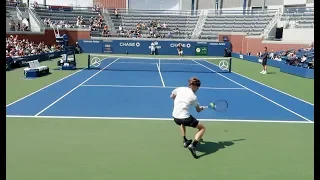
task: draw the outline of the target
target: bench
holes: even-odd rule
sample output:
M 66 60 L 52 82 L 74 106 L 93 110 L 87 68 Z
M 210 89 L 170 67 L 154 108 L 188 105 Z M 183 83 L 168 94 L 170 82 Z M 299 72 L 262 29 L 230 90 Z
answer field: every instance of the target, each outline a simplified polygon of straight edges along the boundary
M 49 67 L 47 66 L 41 66 L 38 60 L 33 60 L 35 61 L 29 61 L 27 62 L 29 66 L 29 67 L 24 69 L 24 75 L 27 77 L 39 77 L 49 74 Z

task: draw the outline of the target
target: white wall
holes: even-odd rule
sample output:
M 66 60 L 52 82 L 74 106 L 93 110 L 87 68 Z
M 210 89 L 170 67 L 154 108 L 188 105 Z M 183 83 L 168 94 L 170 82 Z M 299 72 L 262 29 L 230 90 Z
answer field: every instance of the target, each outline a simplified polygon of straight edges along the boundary
M 192 0 L 180 0 L 180 10 L 186 11 L 190 11 L 191 9 Z M 195 7 L 196 9 L 196 5 L 195 3 Z
M 293 5 L 306 4 L 307 2 L 307 0 L 284 0 L 284 5 Z
M 270 6 L 267 6 L 267 9 L 271 10 L 272 9 L 277 9 L 282 8 L 283 10 L 283 6 L 279 5 L 274 5 Z
M 129 0 L 129 8 L 131 9 L 156 10 L 179 10 L 180 6 L 180 0 Z
M 71 5 L 73 6 L 88 7 L 92 7 L 93 5 L 93 0 L 46 0 L 46 4 L 48 5 L 52 5 L 71 6 Z M 35 0 L 39 4 L 44 4 L 44 0 Z M 27 0 L 23 0 L 23 3 L 27 3 Z M 30 3 L 33 3 L 34 1 L 34 0 L 30 0 Z
M 299 28 L 296 28 L 292 29 L 283 29 L 283 34 L 282 41 L 287 41 L 304 42 L 313 42 L 314 40 L 314 29 Z
M 305 5 L 307 6 L 305 7 L 314 7 L 314 3 L 309 3 Z
M 236 7 L 232 8 L 224 8 L 221 10 L 234 10 L 243 11 L 243 7 Z

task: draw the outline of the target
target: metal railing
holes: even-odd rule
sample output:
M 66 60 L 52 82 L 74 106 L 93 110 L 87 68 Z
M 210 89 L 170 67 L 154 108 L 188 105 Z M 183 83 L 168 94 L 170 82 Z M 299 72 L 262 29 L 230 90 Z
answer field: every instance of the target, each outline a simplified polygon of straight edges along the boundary
M 17 16 L 20 21 L 22 21 L 23 17 L 22 18 L 22 14 L 19 8 L 17 7 L 19 6 L 16 6 Z
M 270 14 L 275 13 L 279 10 L 278 9 L 274 9 L 260 10 L 225 10 L 221 9 L 219 10 L 212 9 L 208 10 L 208 15 L 212 16 L 213 15 L 228 15 L 232 16 L 237 15 L 255 15 Z
M 178 10 L 152 10 L 128 9 L 117 9 L 117 12 L 120 14 L 143 14 L 148 15 L 146 14 L 151 14 L 156 15 L 154 14 L 169 15 L 183 15 L 188 16 L 193 15 L 197 15 L 201 14 L 197 11 Z M 106 8 L 106 10 L 115 11 L 115 9 Z
M 269 22 L 264 31 L 263 34 L 262 34 L 265 39 L 269 37 L 268 36 L 271 31 L 277 23 L 281 18 L 281 9 L 279 8 L 277 12 L 275 14 L 271 21 Z
M 30 21 L 31 21 L 31 18 L 35 20 L 37 24 L 40 29 L 40 32 L 43 32 L 45 28 L 45 26 L 43 22 L 43 20 L 42 22 L 40 17 L 38 17 L 38 16 L 33 10 L 32 8 L 28 8 L 29 17 Z M 33 25 L 31 25 L 31 22 L 30 23 L 31 27 L 33 27 Z
M 204 24 L 205 24 L 208 12 L 208 10 L 201 10 L 199 18 L 195 28 L 194 29 L 193 34 L 192 32 L 192 37 L 190 38 L 195 39 L 199 38 L 200 35 L 202 31 Z
M 69 10 L 70 11 L 76 11 L 91 12 L 97 12 L 99 11 L 94 11 L 93 8 L 94 7 L 83 7 L 67 6 L 51 5 L 47 5 L 39 4 L 35 7 L 33 3 L 30 3 L 30 7 L 31 7 L 39 9 L 58 9 L 56 10 L 63 8 L 64 8 L 65 11 Z M 100 12 L 104 11 L 102 10 L 104 9 L 100 8 Z

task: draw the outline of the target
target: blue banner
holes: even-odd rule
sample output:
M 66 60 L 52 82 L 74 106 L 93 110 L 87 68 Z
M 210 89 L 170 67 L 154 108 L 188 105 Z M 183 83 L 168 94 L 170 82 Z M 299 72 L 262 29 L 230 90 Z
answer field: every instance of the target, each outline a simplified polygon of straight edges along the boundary
M 183 47 L 183 51 L 184 55 L 188 55 L 192 56 L 196 55 L 196 48 L 199 46 L 203 47 L 207 47 L 208 51 L 208 56 L 224 56 L 224 49 L 227 48 L 231 50 L 231 42 L 221 42 L 189 41 L 180 41 L 158 40 L 160 41 L 142 40 L 138 39 L 134 40 L 123 40 L 79 40 L 78 45 L 82 48 L 84 53 L 97 53 L 120 54 L 151 54 L 151 43 L 154 43 L 156 50 L 156 54 L 163 55 L 177 55 L 177 46 L 180 42 Z

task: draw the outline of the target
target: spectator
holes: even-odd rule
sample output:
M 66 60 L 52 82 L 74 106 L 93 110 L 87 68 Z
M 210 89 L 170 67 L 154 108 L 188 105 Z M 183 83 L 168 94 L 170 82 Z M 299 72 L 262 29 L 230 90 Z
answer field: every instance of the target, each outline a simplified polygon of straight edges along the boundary
M 304 54 L 300 61 L 302 63 L 303 63 L 307 60 L 307 56 L 305 55 Z
M 274 59 L 274 52 L 273 49 L 269 55 L 269 58 L 272 59 Z
M 115 13 L 116 18 L 118 18 L 118 9 L 115 9 L 114 13 Z
M 308 68 L 313 69 L 314 69 L 314 59 L 313 57 L 312 62 L 311 60 L 308 64 Z
M 11 19 L 9 23 L 10 29 L 10 31 L 15 31 L 16 30 L 16 26 L 15 22 Z
M 281 61 L 281 59 L 282 61 L 281 56 L 280 57 L 279 55 L 275 57 L 274 60 Z
M 98 4 L 98 7 L 97 5 L 93 5 L 95 6 L 92 8 L 92 11 L 96 12 L 100 12 L 100 8 Z
M 162 26 L 163 29 L 167 29 L 167 24 L 165 23 L 163 23 Z
M 179 28 L 177 27 L 173 29 L 174 34 L 175 33 L 179 33 Z
M 39 6 L 37 1 L 34 1 L 33 6 L 35 8 L 37 8 Z

